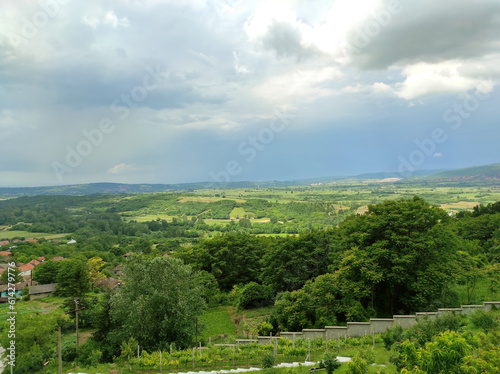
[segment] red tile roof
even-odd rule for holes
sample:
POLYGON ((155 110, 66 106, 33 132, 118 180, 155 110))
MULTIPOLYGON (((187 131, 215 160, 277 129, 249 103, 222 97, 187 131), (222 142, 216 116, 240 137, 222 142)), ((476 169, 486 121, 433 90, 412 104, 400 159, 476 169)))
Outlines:
POLYGON ((29 271, 34 269, 34 266, 31 264, 25 264, 27 265, 23 265, 19 267, 18 266, 18 270, 21 272, 29 271))

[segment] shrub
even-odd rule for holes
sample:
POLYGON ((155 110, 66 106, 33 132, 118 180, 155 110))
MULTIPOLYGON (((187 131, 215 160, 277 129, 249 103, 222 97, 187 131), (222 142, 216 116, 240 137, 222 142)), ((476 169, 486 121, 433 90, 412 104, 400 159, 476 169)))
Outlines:
POLYGON ((77 354, 76 349, 76 345, 75 341, 71 340, 73 341, 67 341, 63 342, 62 347, 62 360, 65 362, 71 362, 75 361, 77 354))
POLYGON ((81 365, 85 367, 94 367, 98 365, 100 360, 102 356, 102 352, 98 348, 96 342, 89 340, 88 342, 78 347, 77 351, 77 355, 76 362, 81 365))
POLYGON ((262 366, 264 369, 268 369, 273 367, 275 363, 275 361, 274 354, 271 352, 266 352, 262 359, 262 366))
POLYGON ((367 372, 367 368, 368 366, 366 361, 362 358, 358 356, 354 356, 348 363, 346 373, 349 374, 366 374, 367 372))
POLYGON ((267 321, 263 321, 259 326, 258 328, 258 332, 260 336, 267 336, 273 330, 273 326, 268 322, 267 321))
POLYGON ((403 339, 404 332, 402 327, 398 324, 397 324, 392 327, 388 329, 387 330, 382 336, 386 350, 390 350, 391 347, 394 343, 402 341, 403 339))
POLYGON ((271 299, 270 294, 268 287, 259 284, 255 282, 250 282, 245 285, 239 290, 237 300, 237 305, 238 309, 246 309, 256 307, 260 307, 269 303, 270 299, 271 299))
POLYGON ((375 355, 374 351, 370 348, 366 349, 359 349, 356 354, 358 356, 365 360, 368 363, 366 364, 371 364, 375 362, 375 355))
POLYGON ((495 318, 491 313, 486 313, 483 311, 478 311, 472 314, 471 313, 470 319, 472 323, 476 328, 480 328, 484 330, 486 332, 495 328, 499 325, 495 318))
POLYGON ((336 355, 330 352, 326 352, 323 358, 320 363, 320 367, 326 368, 327 374, 331 374, 341 366, 341 363, 337 360, 336 355))

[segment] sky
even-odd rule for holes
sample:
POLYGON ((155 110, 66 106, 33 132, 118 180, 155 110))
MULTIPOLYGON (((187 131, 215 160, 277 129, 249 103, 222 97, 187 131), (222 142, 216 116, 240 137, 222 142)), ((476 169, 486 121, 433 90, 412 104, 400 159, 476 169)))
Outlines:
POLYGON ((500 162, 499 90, 500 72, 500 2, 496 0, 310 0, 306 1, 198 0, 40 0, 1 0, 0 5, 0 186, 36 186, 104 182, 133 183, 161 183, 287 180, 378 172, 394 172, 403 177, 422 169, 451 169, 500 162))

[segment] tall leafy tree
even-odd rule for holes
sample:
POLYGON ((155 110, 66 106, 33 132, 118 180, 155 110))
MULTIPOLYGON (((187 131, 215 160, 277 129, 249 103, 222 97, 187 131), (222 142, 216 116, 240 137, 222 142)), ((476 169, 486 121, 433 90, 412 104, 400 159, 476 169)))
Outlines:
POLYGON ((438 207, 431 205, 418 196, 408 200, 388 201, 368 207, 368 212, 347 221, 340 226, 341 238, 337 243, 344 251, 342 258, 332 258, 334 265, 329 269, 339 274, 339 280, 347 286, 351 283, 356 283, 357 296, 364 306, 371 305, 382 315, 389 315, 409 312, 431 307, 442 303, 443 289, 452 277, 453 268, 452 264, 457 252, 458 242, 454 233, 444 224, 449 218, 446 212, 438 207))
POLYGON ((89 269, 85 260, 81 258, 75 258, 61 261, 59 271, 57 276, 58 290, 61 295, 71 297, 80 298, 90 291, 91 287, 89 269))
POLYGON ((139 255, 135 255, 128 258, 123 270, 123 285, 111 299, 110 303, 111 307, 110 313, 114 328, 110 333, 114 341, 121 342, 126 341, 133 336, 145 350, 154 350, 159 348, 162 344, 174 342, 179 346, 184 347, 188 346, 192 343, 195 332, 195 317, 201 313, 205 307, 202 288, 199 281, 190 266, 183 264, 181 260, 168 257, 157 257, 149 259, 139 255))
POLYGON ((46 284, 55 283, 57 280, 59 269, 59 265, 61 262, 49 260, 45 262, 41 263, 34 269, 33 278, 36 281, 40 284, 46 284))

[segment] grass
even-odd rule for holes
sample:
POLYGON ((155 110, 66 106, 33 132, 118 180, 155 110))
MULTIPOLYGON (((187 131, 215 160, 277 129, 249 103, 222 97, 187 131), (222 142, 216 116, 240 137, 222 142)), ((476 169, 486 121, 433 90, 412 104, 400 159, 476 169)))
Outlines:
POLYGON ((230 218, 240 218, 244 217, 246 213, 244 209, 240 207, 236 207, 231 211, 230 216, 230 218))
POLYGON ((24 231, 0 231, 0 239, 4 239, 9 240, 16 237, 32 238, 36 238, 55 239, 65 238, 69 235, 71 234, 67 233, 61 233, 57 234, 49 233, 39 233, 24 231))
POLYGON ((212 343, 222 343, 229 342, 234 343, 236 335, 237 329, 231 317, 232 307, 224 306, 220 306, 220 307, 208 309, 204 314, 199 317, 199 322, 201 326, 200 340, 207 344, 209 340, 210 336, 212 343))
MULTIPOLYGON (((63 302, 66 298, 58 297, 49 297, 47 298, 34 300, 32 301, 24 301, 18 300, 15 304, 15 312, 17 312, 17 317, 26 316, 32 315, 38 313, 48 313, 58 308, 63 302)), ((7 320, 10 316, 7 312, 9 311, 9 303, 0 304, 0 330, 3 328, 7 320)))

